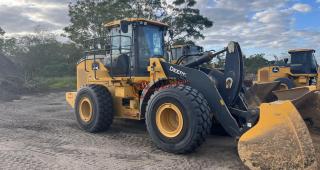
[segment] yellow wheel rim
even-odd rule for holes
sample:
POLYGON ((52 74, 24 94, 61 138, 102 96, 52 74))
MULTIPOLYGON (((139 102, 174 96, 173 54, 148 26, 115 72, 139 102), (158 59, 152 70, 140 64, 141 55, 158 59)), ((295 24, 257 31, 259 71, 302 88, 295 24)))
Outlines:
POLYGON ((156 115, 156 123, 157 127, 162 135, 169 138, 173 138, 179 135, 182 130, 183 126, 183 118, 182 113, 179 108, 175 105, 171 103, 164 103, 166 104, 162 104, 157 110, 156 115))
POLYGON ((85 97, 81 99, 79 107, 80 116, 81 120, 85 122, 89 122, 91 120, 93 111, 92 105, 89 99, 90 98, 85 97))

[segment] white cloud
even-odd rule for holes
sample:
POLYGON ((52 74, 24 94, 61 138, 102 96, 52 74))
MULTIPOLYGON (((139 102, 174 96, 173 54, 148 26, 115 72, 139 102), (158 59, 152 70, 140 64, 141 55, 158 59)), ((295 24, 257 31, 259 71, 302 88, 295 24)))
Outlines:
POLYGON ((292 8, 292 9, 297 11, 300 12, 310 12, 311 10, 311 6, 307 4, 297 3, 293 5, 292 8))
MULTIPOLYGON (((271 57, 272 54, 280 54, 292 48, 301 48, 303 47, 316 48, 316 45, 320 43, 320 31, 302 30, 295 30, 296 21, 293 14, 298 11, 293 9, 288 1, 278 0, 261 0, 257 1, 251 0, 199 0, 197 5, 200 9, 201 13, 215 22, 213 27, 205 31, 206 39, 198 41, 199 44, 204 46, 208 49, 223 47, 229 40, 238 41, 248 56, 254 52, 268 53, 271 57)), ((305 9, 299 9, 301 11, 308 11, 305 9)))
POLYGON ((54 1, 46 0, 48 1, 44 0, 1 0, 0 2, 0 6, 4 6, 3 5, 10 7, 31 7, 40 9, 54 9, 63 8, 67 8, 66 3, 67 5, 68 1, 62 0, 52 0, 54 1))
POLYGON ((32 33, 36 26, 40 25, 47 28, 50 31, 56 32, 64 27, 69 23, 68 10, 68 6, 69 0, 0 0, 0 26, 6 31, 8 35, 18 35, 24 33, 32 33))
MULTIPOLYGON (((319 29, 295 29, 296 21, 294 17, 294 13, 301 13, 310 11, 311 7, 307 4, 297 3, 291 6, 292 1, 288 0, 197 0, 196 7, 200 9, 201 13, 206 16, 214 22, 214 26, 204 31, 205 40, 199 40, 198 44, 202 45, 207 49, 217 49, 226 45, 229 40, 238 41, 247 55, 257 52, 272 54, 280 54, 292 48, 301 48, 306 47, 315 49, 320 42, 320 33, 319 29)), ((0 0, 0 26, 10 35, 18 35, 33 32, 36 26, 40 25, 52 32, 61 32, 63 27, 69 25, 68 8, 68 4, 70 0, 0 0)))

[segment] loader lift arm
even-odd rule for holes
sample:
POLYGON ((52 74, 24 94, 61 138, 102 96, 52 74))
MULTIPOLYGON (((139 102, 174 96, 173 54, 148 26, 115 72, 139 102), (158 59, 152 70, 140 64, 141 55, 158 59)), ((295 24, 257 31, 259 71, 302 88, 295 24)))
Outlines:
POLYGON ((188 83, 188 85, 200 91, 209 103, 209 106, 214 114, 215 119, 217 119, 226 131, 232 136, 237 138, 248 129, 247 125, 254 124, 257 119, 257 114, 253 114, 245 108, 229 109, 239 105, 246 106, 240 99, 239 93, 242 87, 243 77, 243 68, 242 53, 239 44, 235 42, 230 42, 228 46, 222 50, 215 53, 206 52, 200 57, 195 60, 189 62, 182 65, 176 65, 165 62, 160 62, 166 75, 171 79, 178 79, 183 80, 188 83), (209 61, 216 56, 226 52, 226 62, 224 72, 215 72, 209 75, 195 68, 204 63, 209 61), (240 124, 234 116, 245 118, 246 122, 245 124, 240 124), (185 74, 178 74, 173 70, 177 70, 185 74))
MULTIPOLYGON (((241 50, 238 43, 232 42, 225 49, 213 54, 205 54, 197 60, 186 63, 185 66, 175 66, 167 63, 163 63, 165 73, 168 77, 182 79, 186 79, 189 85, 197 89, 204 95, 207 100, 215 118, 230 135, 238 139, 238 152, 241 159, 249 168, 256 169, 279 169, 285 167, 291 169, 297 169, 316 168, 317 164, 311 138, 307 128, 302 119, 296 106, 290 101, 278 101, 271 103, 263 103, 255 108, 247 104, 246 98, 242 97, 241 91, 243 80, 243 63, 241 50), (225 68, 221 71, 215 69, 208 73, 203 72, 197 68, 201 64, 224 52, 226 52, 226 61, 225 68), (169 70, 176 70, 184 72, 183 76, 169 70)), ((270 85, 264 86, 269 87, 270 85)))

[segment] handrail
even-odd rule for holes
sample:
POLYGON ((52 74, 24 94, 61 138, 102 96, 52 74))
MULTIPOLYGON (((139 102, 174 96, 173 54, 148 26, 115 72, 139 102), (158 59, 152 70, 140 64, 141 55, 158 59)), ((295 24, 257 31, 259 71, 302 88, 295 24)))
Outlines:
MULTIPOLYGON (((111 65, 113 64, 112 57, 112 51, 117 50, 121 51, 120 52, 120 54, 125 54, 121 52, 124 51, 129 51, 124 53, 128 54, 128 52, 130 56, 128 57, 132 58, 132 49, 133 45, 132 38, 131 36, 123 35, 114 35, 112 36, 100 37, 96 38, 92 38, 84 40, 84 47, 90 47, 87 49, 85 49, 84 54, 84 58, 83 56, 82 60, 85 60, 85 69, 87 72, 87 68, 86 61, 87 60, 89 55, 93 55, 94 63, 95 63, 97 53, 98 55, 101 54, 106 55, 108 50, 111 58, 111 65), (112 46, 112 38, 114 38, 115 37, 120 37, 119 45, 118 47, 114 46, 112 46), (125 37, 130 39, 129 40, 130 44, 123 47, 122 44, 121 37, 125 37), (97 47, 101 46, 100 47, 100 48, 97 47)), ((131 68, 130 70, 130 78, 131 76, 131 68)), ((96 77, 96 72, 95 74, 95 79, 96 77)), ((109 71, 112 72, 112 69, 109 71)))

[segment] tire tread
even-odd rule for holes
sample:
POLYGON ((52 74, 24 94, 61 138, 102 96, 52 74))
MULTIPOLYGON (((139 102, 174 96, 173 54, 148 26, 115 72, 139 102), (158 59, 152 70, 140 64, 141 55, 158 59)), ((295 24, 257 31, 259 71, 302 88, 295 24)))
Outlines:
MULTIPOLYGON (((180 150, 170 150, 169 152, 180 154, 188 153, 192 152, 202 144, 205 140, 207 135, 210 134, 212 121, 211 122, 211 118, 210 109, 208 103, 202 94, 197 90, 192 88, 192 87, 184 85, 179 85, 177 86, 172 86, 168 88, 171 88, 178 89, 183 95, 185 97, 189 100, 192 105, 194 115, 195 113, 196 115, 197 122, 196 129, 196 135, 188 145, 184 148, 180 150)), ((154 97, 166 89, 161 89, 157 91, 150 97, 148 104, 149 106, 150 104, 154 97)))

